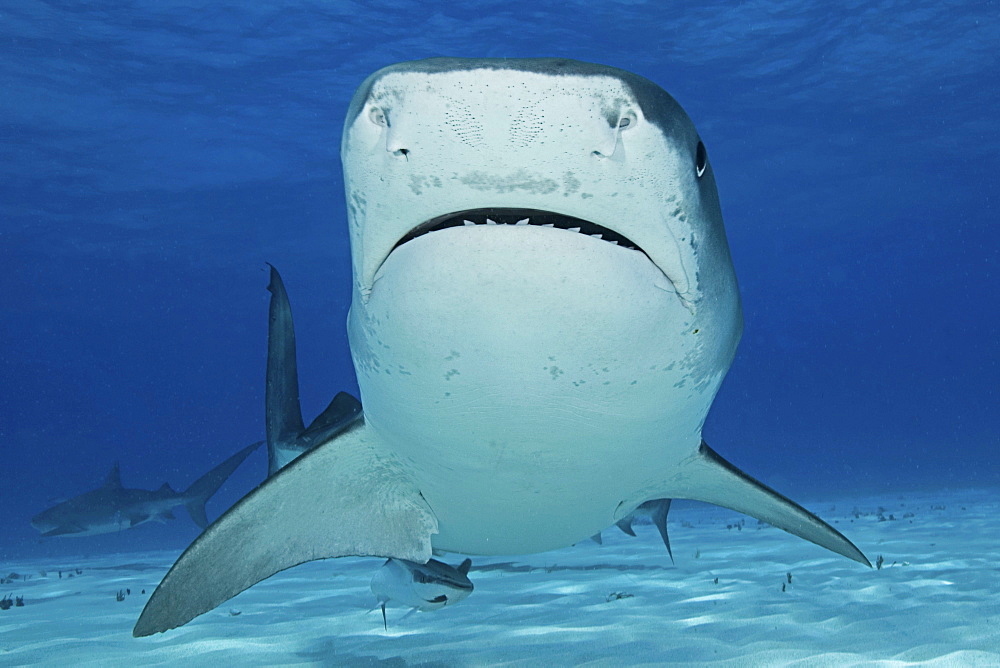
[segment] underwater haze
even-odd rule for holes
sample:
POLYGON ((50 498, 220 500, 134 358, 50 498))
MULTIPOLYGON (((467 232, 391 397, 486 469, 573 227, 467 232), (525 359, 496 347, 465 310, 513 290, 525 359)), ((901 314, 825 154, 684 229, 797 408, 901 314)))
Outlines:
MULTIPOLYGON (((644 2, 640 0, 433 3, 412 1, 218 2, 11 2, 0 8, 0 443, 0 560, 184 549, 200 532, 187 516, 100 536, 41 538, 29 520, 55 502, 100 486, 117 461, 125 488, 185 487, 238 450, 264 437, 264 379, 268 324, 267 262, 280 269, 295 311, 302 404, 308 421, 340 390, 358 394, 345 326, 351 295, 350 253, 339 148, 348 102, 365 77, 387 64, 428 57, 563 57, 610 65, 640 74, 665 88, 689 113, 711 157, 743 303, 745 328, 736 359, 709 414, 704 439, 737 466, 801 503, 997 489, 1000 484, 1000 281, 1000 178, 1000 2, 644 2)), ((266 476, 264 449, 255 452, 207 505, 212 520, 266 476)))

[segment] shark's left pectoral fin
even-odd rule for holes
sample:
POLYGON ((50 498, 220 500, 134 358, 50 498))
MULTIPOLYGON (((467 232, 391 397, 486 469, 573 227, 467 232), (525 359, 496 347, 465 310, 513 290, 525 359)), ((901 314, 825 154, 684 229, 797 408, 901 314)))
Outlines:
POLYGON ((743 472, 720 456, 703 441, 697 454, 683 463, 683 478, 673 483, 670 490, 672 496, 707 502, 734 510, 768 523, 832 551, 871 567, 870 563, 863 553, 849 540, 838 531, 811 512, 743 472))
POLYGON ((437 521, 426 502, 394 458, 379 449, 363 423, 336 438, 304 454, 254 490, 209 527, 181 556, 151 596, 132 633, 137 638, 178 627, 279 571, 313 560, 344 556, 380 556, 426 562, 431 558, 431 535, 437 532, 437 521))

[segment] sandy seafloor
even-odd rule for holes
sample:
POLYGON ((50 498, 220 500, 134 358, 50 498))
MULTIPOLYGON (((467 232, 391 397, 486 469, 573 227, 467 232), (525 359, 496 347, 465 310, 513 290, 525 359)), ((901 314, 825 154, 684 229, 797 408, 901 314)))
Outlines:
POLYGON ((527 557, 474 559, 471 575, 477 589, 458 606, 408 615, 403 608, 390 608, 387 632, 368 586, 379 559, 346 559, 315 562, 278 574, 176 631, 134 640, 130 631, 145 601, 178 552, 142 552, 0 564, 0 572, 22 576, 0 587, 0 595, 24 596, 24 605, 0 611, 0 666, 64 666, 447 665, 613 665, 1000 666, 1000 491, 977 490, 834 500, 809 505, 845 533, 874 561, 882 554, 883 568, 870 570, 756 521, 732 512, 700 504, 674 503, 669 524, 676 564, 672 566, 653 526, 637 526, 638 538, 606 530, 604 546, 588 541, 571 548, 527 557), (120 603, 114 595, 125 588, 132 592, 120 603))

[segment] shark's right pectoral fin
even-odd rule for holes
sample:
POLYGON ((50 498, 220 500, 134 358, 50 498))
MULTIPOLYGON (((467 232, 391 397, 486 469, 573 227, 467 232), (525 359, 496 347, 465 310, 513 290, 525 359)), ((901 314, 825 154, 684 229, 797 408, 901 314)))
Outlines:
POLYGON ((277 572, 308 561, 341 556, 373 556, 405 559, 424 563, 431 558, 431 535, 437 532, 437 520, 411 481, 394 458, 377 448, 363 422, 341 436, 306 453, 247 495, 212 525, 182 554, 149 599, 132 633, 137 638, 178 627, 277 572))
POLYGON ((669 487, 670 496, 707 502, 744 513, 870 567, 870 563, 863 553, 849 540, 838 531, 811 512, 743 472, 723 458, 703 442, 696 455, 684 462, 684 477, 669 487))

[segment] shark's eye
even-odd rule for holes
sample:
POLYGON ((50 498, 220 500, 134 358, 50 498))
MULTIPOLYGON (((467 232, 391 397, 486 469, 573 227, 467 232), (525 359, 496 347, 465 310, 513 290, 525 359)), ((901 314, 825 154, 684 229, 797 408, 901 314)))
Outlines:
POLYGON ((696 151, 696 174, 698 178, 702 177, 705 172, 707 165, 707 152, 703 143, 699 140, 696 151))
POLYGON ((621 115, 618 124, 618 128, 622 130, 634 126, 636 119, 635 112, 629 111, 621 115))
POLYGON ((378 107, 372 107, 369 111, 368 115, 371 122, 376 125, 384 127, 389 127, 388 115, 384 110, 378 107))
POLYGON ((631 122, 631 118, 625 117, 619 120, 619 128, 625 128, 629 126, 631 122))

